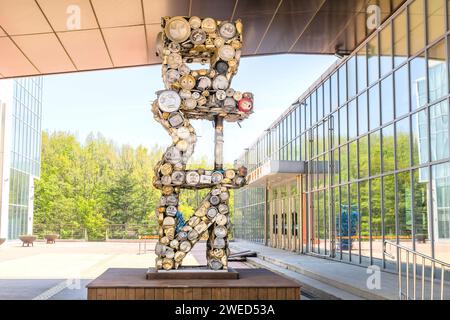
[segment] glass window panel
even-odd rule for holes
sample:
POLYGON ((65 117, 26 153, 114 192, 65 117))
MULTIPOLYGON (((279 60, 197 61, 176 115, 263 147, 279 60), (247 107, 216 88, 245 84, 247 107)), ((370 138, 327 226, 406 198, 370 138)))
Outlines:
POLYGON ((331 118, 333 122, 333 143, 332 141, 333 147, 335 147, 339 145, 339 119, 338 112, 334 112, 331 116, 331 118))
POLYGON ((348 95, 350 99, 356 95, 356 86, 357 88, 356 79, 356 75, 357 77, 356 70, 356 59, 354 55, 352 58, 350 58, 347 64, 348 84, 348 95))
POLYGON ((397 177, 397 185, 398 207, 398 218, 399 240, 401 244, 406 246, 412 249, 412 192, 411 185, 410 172, 406 171, 398 174, 397 177))
POLYGON ((369 90, 369 118, 370 130, 372 130, 380 126, 380 103, 379 90, 379 86, 378 84, 374 86, 369 90))
POLYGON ((396 153, 397 169, 402 169, 410 167, 410 128, 409 117, 408 117, 396 123, 396 153))
POLYGON ((411 107, 413 111, 419 108, 427 103, 427 96, 426 73, 426 62, 423 54, 411 60, 410 64, 411 84, 410 83, 411 89, 411 107))
POLYGON ((401 68, 395 72, 394 76, 395 80, 395 109, 396 117, 399 117, 409 112, 409 96, 408 73, 408 65, 406 65, 401 68))
POLYGON ((339 70, 339 105, 340 105, 344 104, 347 100, 347 81, 346 66, 345 64, 341 66, 339 70))
POLYGON ((378 38, 376 35, 368 44, 367 48, 368 60, 368 64, 369 84, 371 84, 378 80, 379 76, 379 69, 378 42, 378 38))
POLYGON ((348 164, 347 145, 340 147, 340 159, 339 163, 340 173, 340 181, 343 182, 349 181, 348 180, 348 164))
POLYGON ((367 85, 367 61, 366 50, 366 46, 364 46, 358 51, 357 56, 357 71, 358 75, 357 79, 358 87, 358 92, 360 92, 366 89, 367 85))
POLYGON ((357 147, 358 141, 353 141, 353 142, 349 144, 349 170, 350 180, 353 181, 358 179, 358 151, 357 147))
POLYGON ((340 165, 339 153, 339 149, 337 147, 332 153, 333 160, 334 162, 334 169, 333 173, 334 173, 332 177, 333 181, 333 185, 337 185, 339 183, 340 165))
POLYGON ((317 104, 316 91, 315 91, 311 94, 310 98, 311 104, 311 122, 312 120, 311 125, 314 125, 317 121, 317 104))
POLYGON ((450 0, 447 0, 447 28, 450 29, 450 0))
POLYGON ((359 210, 360 214, 361 236, 361 242, 360 247, 361 255, 368 257, 370 256, 370 232, 369 209, 369 184, 367 180, 360 183, 359 193, 360 201, 360 206, 359 210))
POLYGON ((405 10, 395 18, 393 22, 394 32, 394 66, 398 66, 404 62, 408 56, 407 38, 406 25, 406 10, 405 10))
POLYGON ((413 145, 413 165, 423 164, 427 162, 429 158, 428 147, 428 126, 427 113, 425 109, 419 112, 412 115, 412 121, 413 145))
POLYGON ((321 154, 323 151, 323 124, 320 124, 317 128, 317 133, 318 131, 317 138, 317 154, 321 154))
POLYGON ((350 185, 349 190, 350 191, 349 198, 350 200, 348 213, 350 217, 347 217, 348 225, 348 229, 349 229, 347 233, 352 237, 350 240, 350 248, 353 254, 359 254, 359 222, 358 191, 358 183, 354 183, 350 185))
POLYGON ((347 219, 345 216, 347 215, 348 211, 348 189, 347 185, 345 186, 341 186, 340 189, 340 223, 338 229, 338 235, 340 239, 339 243, 342 244, 338 247, 343 251, 348 251, 349 248, 348 243, 348 224, 346 223, 347 219))
POLYGON ((335 110, 338 106, 338 85, 337 76, 337 72, 333 74, 331 78, 331 96, 332 110, 335 110))
POLYGON ((306 138, 306 134, 303 134, 301 137, 301 152, 302 160, 306 161, 307 159, 308 161, 308 155, 305 153, 307 152, 306 145, 307 147, 306 138))
POLYGON ((349 140, 356 138, 357 134, 357 119, 358 121, 356 106, 357 108, 356 99, 353 99, 348 105, 348 128, 349 140))
POLYGON ((382 124, 385 124, 392 121, 394 117, 394 110, 393 99, 394 101, 393 92, 393 80, 392 75, 383 80, 381 83, 381 102, 382 111, 381 109, 382 117, 382 124))
POLYGON ((446 56, 445 41, 443 40, 433 46, 428 52, 428 68, 429 90, 429 95, 430 103, 442 97, 448 93, 448 82, 447 71, 446 56))
POLYGON ((323 117, 323 86, 320 86, 317 91, 317 100, 318 120, 319 122, 323 117))
POLYGON ((372 217, 371 221, 372 243, 372 255, 376 264, 380 264, 379 259, 382 259, 383 253, 382 244, 382 240, 381 201, 381 181, 380 177, 375 179, 371 180, 370 184, 371 190, 371 211, 372 217))
POLYGON ((367 95, 365 92, 359 96, 358 99, 358 134, 360 135, 366 133, 368 130, 367 106, 367 95))
POLYGON ((340 144, 342 144, 346 142, 347 140, 347 128, 348 130, 347 123, 347 107, 346 105, 339 109, 339 132, 340 144))
POLYGON ((428 36, 428 43, 432 43, 436 39, 444 34, 446 28, 445 0, 428 0, 427 3, 428 36))
POLYGON ((436 245, 435 247, 437 259, 441 259, 448 262, 448 250, 446 250, 446 246, 442 244, 442 241, 446 241, 450 240, 450 163, 445 163, 443 164, 432 166, 432 173, 433 181, 432 185, 433 209, 433 213, 435 224, 434 228, 436 245))
POLYGON ((380 63, 381 75, 385 75, 386 74, 390 71, 392 70, 392 43, 391 45, 392 37, 392 31, 391 24, 388 24, 380 33, 380 63))
POLYGON ((382 129, 383 140, 382 145, 383 171, 385 172, 389 172, 394 170, 395 169, 394 146, 394 125, 390 125, 382 129))
POLYGON ((388 175, 383 178, 383 201, 384 223, 384 232, 386 240, 394 241, 396 240, 395 215, 395 179, 394 175, 388 175))
POLYGON ((417 251, 431 255, 431 236, 429 233, 429 211, 428 194, 429 196, 428 187, 428 182, 427 175, 422 173, 424 170, 428 170, 428 168, 420 169, 413 170, 413 180, 414 182, 413 186, 414 190, 413 207, 416 250, 417 251))
POLYGON ((381 170, 380 157, 380 132, 379 130, 370 134, 370 174, 371 176, 380 174, 381 170))
POLYGON ((305 130, 308 130, 310 127, 310 102, 308 98, 305 102, 305 107, 304 105, 305 113, 305 124, 306 122, 305 130))
POLYGON ((445 100, 442 102, 434 105, 430 107, 430 134, 431 160, 434 161, 445 159, 449 157, 449 131, 448 102, 449 101, 445 100))
POLYGON ((425 44, 425 24, 424 17, 425 15, 424 0, 415 0, 409 7, 409 21, 410 51, 411 55, 416 54, 420 50, 424 48, 425 44))
POLYGON ((325 115, 327 115, 329 114, 331 109, 330 108, 331 103, 330 94, 330 79, 328 79, 324 84, 324 109, 325 115))
POLYGON ((368 177, 369 172, 368 168, 369 164, 369 160, 368 158, 369 154, 368 145, 368 136, 365 136, 359 139, 359 154, 358 152, 359 160, 359 176, 360 178, 364 178, 368 177))

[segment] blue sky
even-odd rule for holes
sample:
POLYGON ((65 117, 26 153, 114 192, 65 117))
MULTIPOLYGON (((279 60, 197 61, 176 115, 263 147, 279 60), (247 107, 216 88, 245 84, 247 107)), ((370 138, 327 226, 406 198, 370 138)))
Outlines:
MULTIPOLYGON (((155 100, 155 92, 164 88, 161 77, 161 66, 153 66, 47 76, 44 80, 43 107, 43 130, 52 131, 64 131, 76 134, 80 141, 84 141, 87 135, 92 132, 101 134, 119 144, 142 145, 150 148, 157 144, 163 146, 169 145, 171 141, 168 135, 157 122, 153 120, 150 108, 151 101, 155 100)), ((337 59, 333 56, 297 55, 275 55, 261 57, 241 58, 238 74, 233 79, 231 87, 236 90, 253 92, 255 97, 254 112, 251 117, 241 124, 242 128, 234 123, 226 124, 224 131, 225 142, 224 147, 225 161, 230 163, 235 159, 285 110, 337 59)), ((199 136, 194 157, 198 158, 205 156, 212 161, 214 132, 211 122, 203 121, 194 121, 193 123, 199 136)))

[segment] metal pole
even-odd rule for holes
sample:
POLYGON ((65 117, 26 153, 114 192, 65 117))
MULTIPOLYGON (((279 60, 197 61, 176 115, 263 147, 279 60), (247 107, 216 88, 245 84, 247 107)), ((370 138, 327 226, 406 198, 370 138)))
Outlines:
POLYGON ((222 170, 223 168, 223 145, 224 141, 223 136, 223 117, 219 116, 216 116, 214 120, 215 136, 215 146, 214 151, 215 149, 214 169, 217 170, 222 170))

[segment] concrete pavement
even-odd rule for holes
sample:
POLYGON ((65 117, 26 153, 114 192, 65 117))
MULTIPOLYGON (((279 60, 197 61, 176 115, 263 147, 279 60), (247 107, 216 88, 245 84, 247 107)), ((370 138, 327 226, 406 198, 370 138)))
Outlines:
MULTIPOLYGON (((304 288, 309 288, 323 295, 340 299, 373 299, 377 300, 382 299, 394 300, 398 299, 398 275, 396 274, 377 269, 370 268, 307 255, 303 255, 246 241, 236 241, 231 244, 231 249, 235 251, 251 250, 258 253, 258 257, 248 259, 255 264, 289 276, 295 279, 304 285, 304 288), (379 278, 379 286, 377 281, 379 278)), ((450 299, 450 287, 447 283, 444 288, 445 294, 445 299, 450 299)), ((430 281, 425 281, 425 292, 426 298, 429 297, 430 285, 430 281)), ((439 297, 439 288, 436 280, 434 289, 435 297, 439 297)), ((420 287, 415 290, 419 293, 420 287)), ((402 282, 405 283, 405 277, 402 282)), ((410 285, 412 289, 412 283, 410 285)))

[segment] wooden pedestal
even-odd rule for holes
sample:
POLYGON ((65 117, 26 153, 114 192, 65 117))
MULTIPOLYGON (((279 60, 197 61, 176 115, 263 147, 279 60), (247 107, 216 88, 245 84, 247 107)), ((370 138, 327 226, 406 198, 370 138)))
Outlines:
POLYGON ((111 268, 87 285, 88 295, 88 300, 300 300, 300 285, 296 282, 292 281, 265 269, 235 269, 239 274, 239 279, 146 279, 147 269, 111 268))

